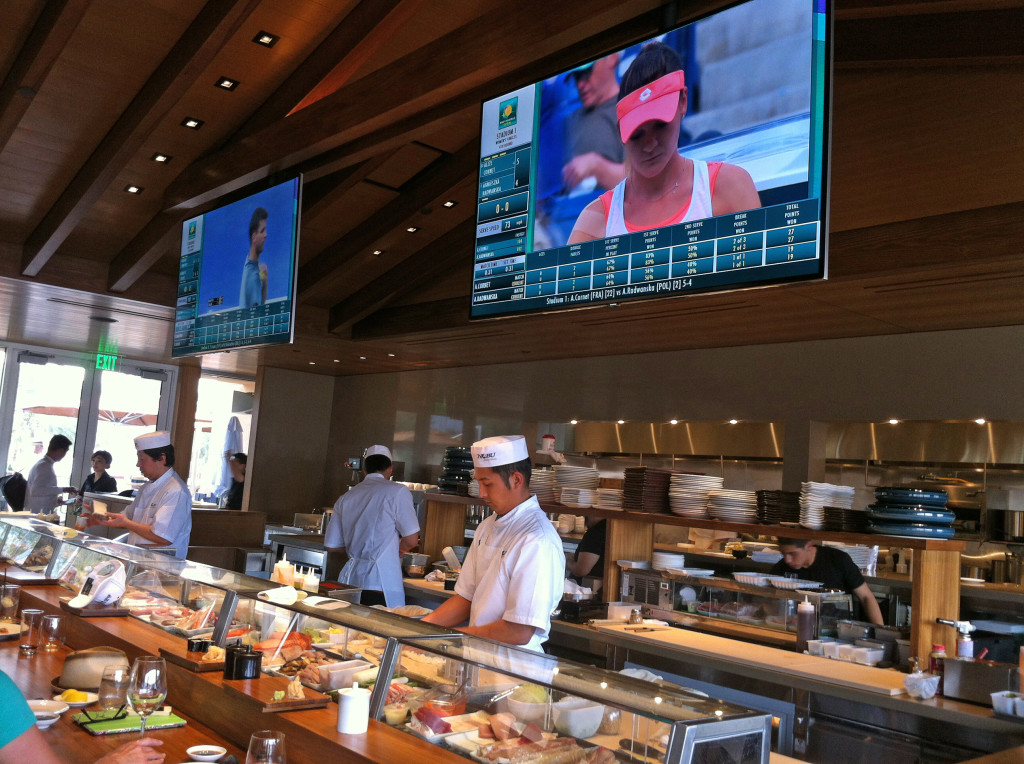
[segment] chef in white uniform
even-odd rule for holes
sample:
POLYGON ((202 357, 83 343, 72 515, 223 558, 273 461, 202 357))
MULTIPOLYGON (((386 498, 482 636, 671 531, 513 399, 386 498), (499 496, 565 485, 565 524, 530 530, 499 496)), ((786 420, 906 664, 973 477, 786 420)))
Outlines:
POLYGON ((456 627, 468 621, 461 631, 513 645, 519 645, 538 651, 550 632, 550 612, 557 607, 563 593, 565 559, 560 538, 529 488, 531 464, 525 439, 520 436, 500 436, 477 441, 471 448, 481 498, 495 512, 478 527, 455 587, 455 595, 423 620, 443 626, 456 627))
POLYGON ((349 558, 339 575, 339 582, 363 588, 360 603, 366 605, 384 604, 388 607, 398 607, 405 604, 401 565, 401 556, 419 544, 419 528, 411 493, 407 487, 390 481, 393 470, 391 451, 384 445, 374 445, 365 450, 363 461, 364 480, 337 500, 323 542, 328 551, 346 551, 349 558))
POLYGON ((149 481, 140 488, 135 498, 122 514, 94 515, 86 522, 129 530, 127 543, 141 547, 160 548, 173 551, 175 556, 183 559, 187 555, 192 523, 191 519, 192 497, 188 487, 173 469, 175 458, 169 432, 160 431, 136 437, 134 441, 138 456, 137 466, 149 481))

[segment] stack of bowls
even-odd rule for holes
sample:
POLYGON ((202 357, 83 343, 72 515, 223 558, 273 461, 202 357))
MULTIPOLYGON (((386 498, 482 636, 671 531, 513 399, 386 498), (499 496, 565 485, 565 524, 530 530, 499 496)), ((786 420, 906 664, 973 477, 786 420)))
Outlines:
POLYGON ((940 490, 926 490, 894 486, 877 488, 875 492, 875 503, 867 507, 867 513, 870 519, 870 528, 873 532, 893 536, 936 538, 953 538, 955 532, 952 526, 956 514, 946 508, 948 493, 940 490))

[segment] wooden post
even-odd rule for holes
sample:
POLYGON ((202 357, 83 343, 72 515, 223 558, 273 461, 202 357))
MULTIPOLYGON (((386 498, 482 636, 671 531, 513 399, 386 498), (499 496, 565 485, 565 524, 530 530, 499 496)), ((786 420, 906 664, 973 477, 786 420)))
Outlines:
POLYGON ((953 628, 935 623, 937 618, 959 620, 960 580, 960 551, 926 549, 914 549, 912 569, 912 603, 911 646, 912 654, 922 660, 924 665, 934 643, 940 643, 946 646, 948 655, 955 655, 956 633, 953 628))
POLYGON ((198 396, 198 384, 202 371, 199 365, 184 365, 179 367, 171 440, 175 451, 175 460, 174 471, 187 482, 190 471, 198 396))
POLYGON ((608 525, 604 566, 603 601, 614 602, 619 600, 620 590, 620 570, 616 561, 621 559, 638 560, 650 560, 652 556, 654 527, 653 523, 637 523, 625 519, 621 520, 609 518, 608 525))

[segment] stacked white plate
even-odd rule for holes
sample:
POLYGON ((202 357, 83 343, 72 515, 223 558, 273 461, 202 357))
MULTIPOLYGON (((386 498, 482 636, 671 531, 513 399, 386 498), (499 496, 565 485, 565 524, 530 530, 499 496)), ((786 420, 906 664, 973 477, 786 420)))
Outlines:
POLYGON ((866 570, 872 565, 877 563, 878 546, 873 547, 858 545, 847 545, 836 542, 825 542, 826 546, 831 546, 841 550, 850 556, 856 566, 862 571, 866 570))
POLYGON ((723 478, 710 476, 685 474, 673 474, 670 479, 670 485, 668 490, 669 508, 671 512, 678 515, 696 518, 708 518, 708 491, 721 489, 723 484, 723 478))
POLYGON ((709 490, 708 511, 711 517, 720 520, 734 522, 757 522, 757 508, 756 491, 742 491, 723 489, 709 490))
POLYGON ((836 507, 843 509, 851 509, 854 495, 854 487, 807 481, 801 483, 800 506, 800 524, 805 527, 813 529, 822 529, 825 524, 824 506, 836 507))
POLYGON ((531 477, 530 486, 530 490, 536 495, 539 502, 543 504, 549 504, 556 503, 559 498, 558 488, 555 474, 553 470, 544 469, 542 470, 534 470, 531 477))
POLYGON ((613 510, 622 509, 622 503, 623 491, 620 489, 606 488, 598 488, 596 491, 596 498, 593 505, 596 508, 613 510))
POLYGON ((554 465, 554 471, 559 488, 572 488, 595 489, 599 486, 599 472, 596 468, 586 467, 579 467, 564 465, 554 465))
POLYGON ((470 481, 468 488, 468 495, 472 497, 479 497, 480 493, 479 488, 479 483, 475 478, 470 481))
POLYGON ((684 554, 677 553, 654 551, 652 557, 652 568, 656 570, 665 570, 669 568, 679 569, 684 567, 684 554))
POLYGON ((592 489, 574 488, 562 488, 560 494, 560 504, 574 508, 587 508, 592 506, 594 499, 595 493, 592 489))

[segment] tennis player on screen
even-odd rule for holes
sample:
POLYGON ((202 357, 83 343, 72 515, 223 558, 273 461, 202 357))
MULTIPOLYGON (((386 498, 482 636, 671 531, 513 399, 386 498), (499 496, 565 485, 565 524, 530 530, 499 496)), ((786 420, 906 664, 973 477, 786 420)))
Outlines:
POLYGON ((687 110, 687 89, 680 59, 674 48, 655 41, 644 46, 623 76, 616 110, 620 136, 624 145, 626 177, 612 189, 588 204, 580 214, 569 237, 569 244, 651 229, 759 207, 760 200, 749 173, 738 166, 722 162, 708 162, 682 157, 677 148, 682 119, 687 110))
POLYGON ((262 305, 266 302, 268 270, 266 263, 260 263, 259 259, 264 250, 267 236, 267 222, 269 215, 266 209, 257 206, 252 215, 249 227, 250 248, 243 267, 239 304, 239 308, 248 308, 262 305))

